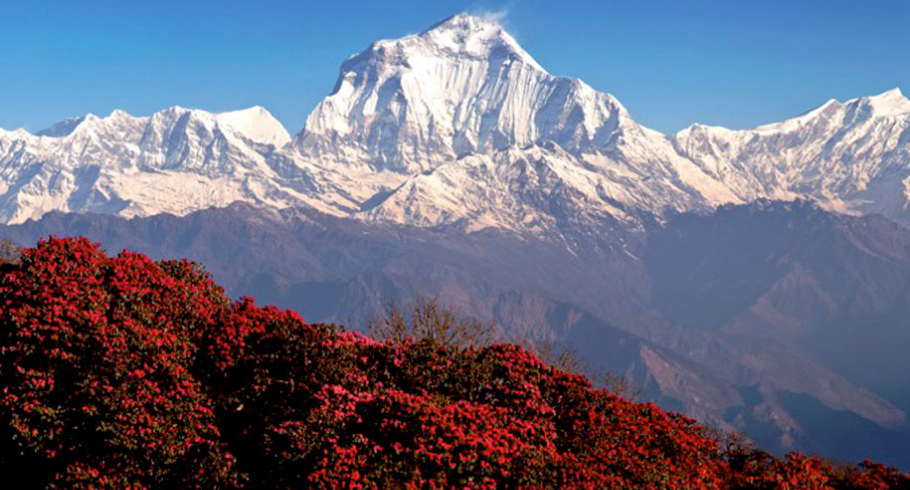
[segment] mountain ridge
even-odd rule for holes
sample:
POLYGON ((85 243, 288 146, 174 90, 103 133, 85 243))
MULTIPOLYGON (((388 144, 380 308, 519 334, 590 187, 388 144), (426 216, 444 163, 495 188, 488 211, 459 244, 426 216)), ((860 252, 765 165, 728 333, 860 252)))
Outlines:
POLYGON ((332 215, 426 227, 451 227, 470 232, 493 227, 520 234, 559 234, 573 227, 597 229, 606 221, 641 227, 644 216, 709 211, 721 205, 745 203, 760 199, 813 199, 829 210, 851 214, 879 213, 906 225, 910 221, 910 101, 897 88, 876 96, 829 102, 801 116, 743 131, 696 124, 668 136, 638 124, 616 98, 577 79, 549 74, 496 21, 459 13, 418 34, 375 42, 343 63, 334 89, 308 116, 303 128, 293 136, 261 106, 220 114, 175 107, 138 119, 119 110, 104 118, 88 115, 66 120, 34 135, 21 130, 0 132, 0 221, 15 224, 53 210, 145 216, 163 213, 182 215, 209 207, 224 207, 236 201, 277 209, 308 207, 332 215))

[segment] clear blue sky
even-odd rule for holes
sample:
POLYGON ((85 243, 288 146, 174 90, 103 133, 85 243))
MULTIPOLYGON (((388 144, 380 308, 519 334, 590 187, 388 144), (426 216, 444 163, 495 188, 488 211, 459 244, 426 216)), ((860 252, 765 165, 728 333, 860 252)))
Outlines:
POLYGON ((300 129, 307 113, 332 89, 340 62, 375 40, 415 33, 456 12, 508 11, 504 24, 532 55, 550 72, 584 79, 595 88, 615 94, 639 122, 667 133, 697 122, 740 128, 775 121, 801 113, 833 97, 841 100, 900 87, 910 93, 910 1, 848 0, 725 0, 697 1, 599 0, 585 1, 513 0, 508 2, 303 0, 291 1, 201 1, 9 0, 0 8, 0 127, 39 130, 62 118, 89 113, 105 115, 117 107, 142 116, 175 104, 219 111, 264 105, 294 133, 300 129))

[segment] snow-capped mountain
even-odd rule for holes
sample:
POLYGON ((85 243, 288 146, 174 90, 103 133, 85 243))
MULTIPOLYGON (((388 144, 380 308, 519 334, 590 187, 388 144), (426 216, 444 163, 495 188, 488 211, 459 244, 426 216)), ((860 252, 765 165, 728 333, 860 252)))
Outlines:
POLYGON ((141 216, 168 213, 179 215, 241 201, 272 208, 307 206, 332 215, 421 226, 457 226, 470 231, 490 227, 521 232, 542 232, 557 227, 596 224, 606 219, 634 223, 642 213, 662 216, 671 211, 707 211, 721 204, 749 202, 758 198, 812 198, 831 209, 857 213, 879 212, 907 224, 910 216, 910 102, 898 91, 842 103, 832 101, 801 117, 743 132, 695 125, 670 137, 637 124, 618 100, 578 80, 550 74, 495 22, 461 13, 417 35, 377 42, 343 63, 334 91, 308 116, 303 130, 293 138, 262 107, 220 114, 174 107, 148 117, 133 117, 118 111, 105 118, 89 116, 67 120, 33 135, 23 131, 0 131, 0 221, 13 224, 56 210, 141 216))
POLYGON ((465 223, 469 229, 491 226, 520 230, 550 227, 561 216, 608 216, 625 219, 630 211, 703 208, 736 199, 726 188, 687 159, 680 157, 667 137, 638 125, 614 96, 599 92, 579 80, 549 74, 497 24, 461 13, 420 34, 375 43, 343 64, 335 89, 308 118, 304 129, 295 139, 294 148, 303 159, 353 175, 387 175, 386 181, 375 181, 350 193, 360 207, 362 217, 421 225, 465 223))
POLYGON ((674 135, 674 141, 681 155, 693 161, 708 174, 721 181, 744 202, 761 197, 784 199, 808 197, 835 211, 883 214, 906 225, 910 222, 910 102, 897 88, 877 96, 854 99, 843 103, 833 100, 797 118, 748 130, 736 131, 722 128, 694 125, 674 135))
POLYGON ((64 121, 34 135, 24 131, 0 132, 0 222, 15 223, 38 217, 51 210, 120 214, 126 216, 142 216, 162 213, 183 214, 196 210, 243 200, 275 206, 287 206, 300 200, 274 185, 275 175, 267 160, 277 145, 286 145, 291 138, 278 121, 261 107, 219 114, 174 107, 147 117, 135 117, 118 110, 103 118, 90 115, 64 121))

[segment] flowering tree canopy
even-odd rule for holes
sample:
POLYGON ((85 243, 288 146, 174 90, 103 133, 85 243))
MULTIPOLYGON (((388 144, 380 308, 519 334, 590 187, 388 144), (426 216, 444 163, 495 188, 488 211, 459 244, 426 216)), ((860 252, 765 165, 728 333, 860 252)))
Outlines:
POLYGON ((232 302, 200 267, 185 261, 155 262, 129 251, 110 258, 88 239, 50 239, 22 252, 17 262, 0 265, 0 417, 6 432, 0 442, 0 472, 20 488, 113 489, 193 488, 436 489, 848 489, 908 488, 908 476, 869 461, 857 467, 834 466, 796 453, 781 460, 753 450, 724 450, 694 420, 593 387, 586 378, 549 366, 524 349, 512 345, 457 346, 427 338, 417 341, 406 338, 378 342, 333 326, 307 324, 295 312, 257 306, 249 297, 232 302))

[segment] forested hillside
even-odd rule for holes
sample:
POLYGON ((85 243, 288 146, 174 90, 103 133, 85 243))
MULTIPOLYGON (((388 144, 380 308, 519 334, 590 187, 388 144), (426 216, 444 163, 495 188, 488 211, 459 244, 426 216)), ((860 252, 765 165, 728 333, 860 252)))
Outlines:
POLYGON ((869 461, 857 467, 832 464, 794 453, 780 460, 727 437, 716 437, 690 419, 595 387, 584 377, 553 367, 521 347, 504 344, 467 346, 431 337, 380 342, 330 325, 310 325, 294 312, 259 306, 249 297, 232 302, 199 266, 185 261, 154 262, 140 254, 125 252, 111 258, 87 239, 51 239, 23 251, 18 261, 3 265, 0 275, 0 418, 7 433, 0 441, 0 472, 20 488, 124 489, 161 488, 515 488, 742 489, 907 488, 909 477, 869 461))

